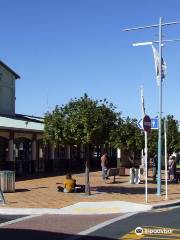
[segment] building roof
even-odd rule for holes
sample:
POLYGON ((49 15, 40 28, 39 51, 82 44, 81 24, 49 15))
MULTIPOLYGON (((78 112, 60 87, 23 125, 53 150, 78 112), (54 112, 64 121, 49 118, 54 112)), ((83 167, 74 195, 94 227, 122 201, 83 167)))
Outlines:
POLYGON ((21 77, 8 66, 2 61, 0 59, 0 65, 4 67, 5 69, 13 74, 16 79, 19 79, 21 77))
POLYGON ((15 116, 10 116, 0 115, 0 129, 9 129, 25 131, 42 132, 43 132, 44 128, 43 118, 34 117, 33 119, 20 114, 16 114, 15 116))

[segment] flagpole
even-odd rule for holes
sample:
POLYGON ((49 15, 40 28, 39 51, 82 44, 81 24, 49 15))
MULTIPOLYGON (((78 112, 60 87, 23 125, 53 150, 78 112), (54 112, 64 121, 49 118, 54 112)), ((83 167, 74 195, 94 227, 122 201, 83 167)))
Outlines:
POLYGON ((162 19, 160 16, 159 23, 159 118, 158 135, 158 168, 157 185, 157 195, 160 196, 161 194, 161 150, 161 127, 162 109, 162 19))

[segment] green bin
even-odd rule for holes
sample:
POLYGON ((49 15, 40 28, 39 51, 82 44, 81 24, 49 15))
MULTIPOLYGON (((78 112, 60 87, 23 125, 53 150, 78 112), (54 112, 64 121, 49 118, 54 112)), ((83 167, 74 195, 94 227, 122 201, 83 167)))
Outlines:
POLYGON ((14 171, 10 171, 4 170, 6 171, 0 171, 0 187, 3 193, 4 192, 15 192, 15 173, 14 171))

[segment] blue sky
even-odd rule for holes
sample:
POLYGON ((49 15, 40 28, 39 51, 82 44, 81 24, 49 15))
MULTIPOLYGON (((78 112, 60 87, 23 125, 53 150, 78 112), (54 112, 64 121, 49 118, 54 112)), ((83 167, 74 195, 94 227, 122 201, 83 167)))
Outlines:
MULTIPOLYGON (((147 46, 141 47, 132 47, 133 42, 157 40, 158 36, 158 28, 126 33, 120 30, 130 27, 157 24, 161 15, 164 22, 180 20, 180 0, 168 0, 164 1, 156 0, 53 0, 8 0, 4 1, 0 0, 1 11, 0 16, 1 29, 0 40, 0 59, 8 65, 20 75, 21 79, 16 81, 16 112, 25 114, 41 116, 49 109, 53 108, 56 104, 60 105, 68 102, 70 98, 79 97, 86 93, 94 99, 101 99, 106 98, 116 106, 122 113, 123 118, 127 116, 141 118, 140 91, 140 85, 144 86, 145 103, 147 114, 154 118, 158 113, 158 88, 156 84, 154 62, 151 47, 147 46)), ((166 44, 163 48, 163 56, 167 64, 167 75, 163 85, 163 115, 172 114, 180 121, 180 110, 179 106, 180 86, 179 82, 180 74, 180 42, 166 44)), ((180 24, 163 28, 163 34, 165 39, 180 38, 180 24)))

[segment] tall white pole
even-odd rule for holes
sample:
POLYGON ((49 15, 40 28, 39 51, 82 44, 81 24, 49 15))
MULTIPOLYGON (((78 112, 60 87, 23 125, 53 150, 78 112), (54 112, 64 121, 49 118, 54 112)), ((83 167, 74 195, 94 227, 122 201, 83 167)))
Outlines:
POLYGON ((166 191, 165 189, 166 193, 166 198, 165 196, 166 200, 168 198, 167 195, 168 190, 167 185, 168 174, 166 173, 168 173, 167 164, 168 166, 167 161, 167 131, 166 124, 166 120, 164 120, 164 137, 165 151, 165 187, 166 191))
POLYGON ((161 127, 162 109, 162 19, 160 16, 159 25, 159 59, 160 57, 159 62, 159 119, 158 136, 158 169, 157 186, 157 195, 160 196, 161 194, 161 157, 162 153, 161 146, 161 127))
MULTIPOLYGON (((148 165, 147 161, 148 157, 147 139, 147 131, 144 131, 145 139, 145 200, 147 204, 148 200, 148 190, 147 186, 148 182, 147 183, 148 171, 148 165)), ((143 88, 141 85, 141 98, 142 114, 143 119, 145 115, 145 108, 144 99, 143 88)))
POLYGON ((145 173, 145 194, 146 198, 145 196, 146 202, 147 204, 148 200, 148 190, 147 186, 148 182, 147 183, 148 173, 148 162, 147 164, 148 155, 147 140, 147 131, 145 131, 145 170, 146 168, 145 173))

